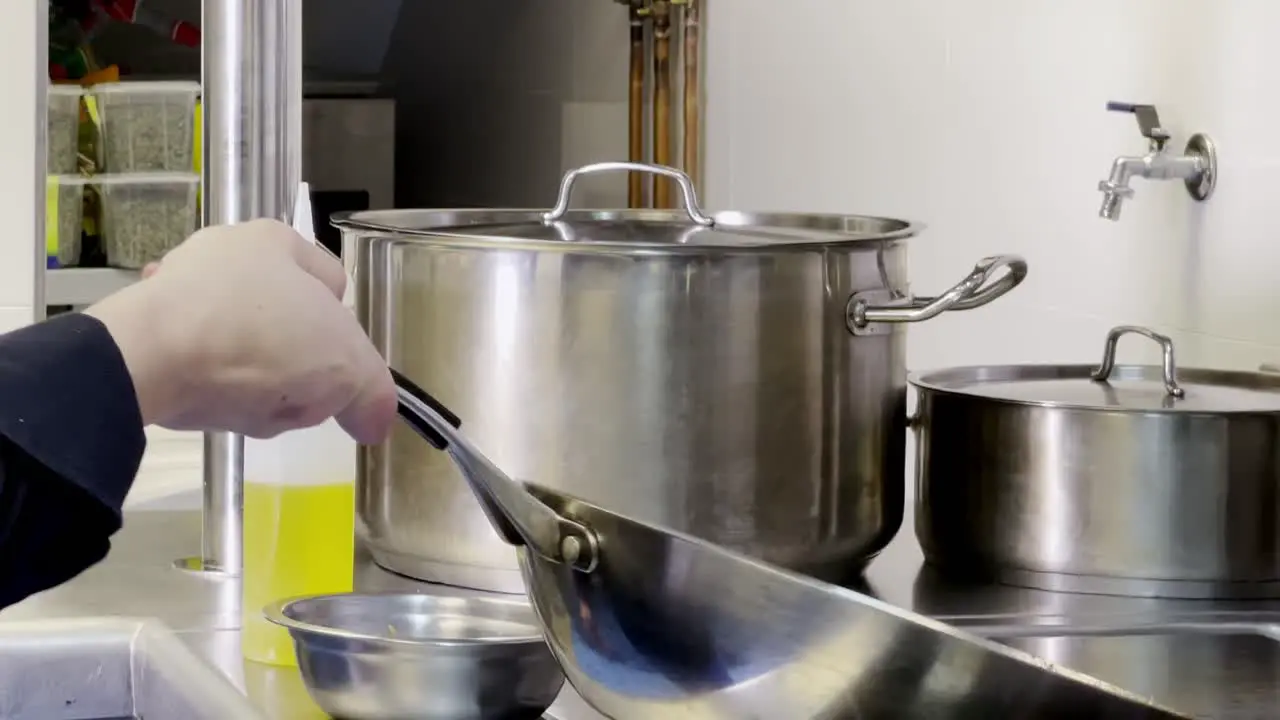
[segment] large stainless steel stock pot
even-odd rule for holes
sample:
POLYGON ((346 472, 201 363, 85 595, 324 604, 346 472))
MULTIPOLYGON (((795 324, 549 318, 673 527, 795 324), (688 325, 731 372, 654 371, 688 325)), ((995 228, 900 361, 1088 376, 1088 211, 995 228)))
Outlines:
POLYGON ((1109 332, 1101 365, 1032 365, 968 367, 913 374, 910 381, 917 390, 917 533, 927 559, 948 574, 1053 590, 1164 597, 1280 597, 1280 376, 1262 373, 1176 367, 1172 340, 1143 327, 1121 326, 1109 332), (1158 342, 1164 359, 1160 366, 1116 365, 1117 341, 1130 333, 1158 342))
MULTIPOLYGON (((790 568, 830 578, 854 572, 886 545, 901 525, 904 499, 906 351, 903 324, 985 305, 1023 280, 1026 263, 1012 256, 983 259, 960 283, 936 298, 912 298, 908 290, 905 241, 921 228, 901 220, 845 215, 703 212, 686 175, 667 167, 608 162, 572 171, 564 179, 552 210, 406 210, 359 212, 337 220, 348 265, 355 277, 358 317, 388 361, 468 419, 467 432, 486 453, 515 476, 565 491, 607 508, 701 537, 790 568), (678 183, 685 207, 678 210, 569 210, 574 183, 583 175, 607 171, 648 171, 678 183)), ((517 592, 523 588, 512 549, 500 541, 446 456, 433 451, 404 427, 386 443, 363 451, 358 478, 358 527, 380 565, 413 577, 484 589, 517 592)))

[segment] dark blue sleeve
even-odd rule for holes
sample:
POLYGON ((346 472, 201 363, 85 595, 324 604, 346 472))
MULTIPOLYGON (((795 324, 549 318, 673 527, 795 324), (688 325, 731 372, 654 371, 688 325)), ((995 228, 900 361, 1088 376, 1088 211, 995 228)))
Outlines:
POLYGON ((104 325, 95 318, 77 313, 65 315, 0 336, 0 608, 69 580, 107 555, 110 537, 121 525, 121 506, 136 474, 145 448, 145 435, 134 387, 121 353, 104 325))

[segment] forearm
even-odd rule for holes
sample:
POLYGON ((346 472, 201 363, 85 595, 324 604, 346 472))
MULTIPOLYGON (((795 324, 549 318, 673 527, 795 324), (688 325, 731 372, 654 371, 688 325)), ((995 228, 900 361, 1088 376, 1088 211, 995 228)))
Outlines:
POLYGON ((6 439, 0 437, 0 609, 69 580, 105 557, 109 548, 109 538, 120 526, 119 515, 77 486, 61 478, 6 439))
POLYGON ((109 535, 119 528, 121 507, 137 471, 145 445, 143 421, 129 368, 106 326, 93 317, 71 314, 0 336, 0 607, 69 579, 106 555, 109 535))

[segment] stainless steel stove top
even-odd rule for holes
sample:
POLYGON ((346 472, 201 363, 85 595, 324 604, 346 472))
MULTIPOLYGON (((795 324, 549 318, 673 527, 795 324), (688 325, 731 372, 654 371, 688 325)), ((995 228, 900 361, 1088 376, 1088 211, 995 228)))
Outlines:
MULTIPOLYGON (((1004 587, 964 585, 946 581, 923 566, 909 509, 901 533, 869 569, 863 590, 887 602, 931 616, 1151 698, 1193 716, 1231 720, 1280 717, 1280 602, 1192 601, 1077 595, 1004 587)), ((171 559, 199 548, 199 512, 130 512, 108 560, 65 585, 4 611, 3 620, 128 614, 159 618, 266 706, 277 694, 287 706, 307 705, 296 671, 277 677, 246 676, 238 645, 238 587, 172 571, 171 559)), ((362 557, 356 583, 361 589, 408 590, 467 593, 471 591, 427 585, 383 571, 362 557)), ((568 690, 547 717, 557 720, 597 720, 601 718, 568 690)), ((268 716, 313 717, 305 714, 272 713, 268 716)))
POLYGON ((1140 598, 1071 594, 999 586, 958 583, 946 580, 925 565, 913 532, 913 517, 909 510, 901 533, 871 567, 867 575, 868 591, 885 601, 933 617, 1131 691, 1195 717, 1241 720, 1280 717, 1280 601, 1217 601, 1140 598))

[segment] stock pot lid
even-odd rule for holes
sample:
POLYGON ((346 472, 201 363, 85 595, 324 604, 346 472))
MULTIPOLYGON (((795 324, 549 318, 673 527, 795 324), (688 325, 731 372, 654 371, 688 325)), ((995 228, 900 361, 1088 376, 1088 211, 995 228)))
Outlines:
POLYGON ((800 246, 901 239, 915 235, 920 228, 907 221, 861 215, 798 213, 705 212, 699 204, 693 182, 686 173, 671 167, 631 162, 604 162, 577 168, 563 176, 555 203, 549 210, 389 210, 357 212, 334 220, 337 227, 431 238, 436 241, 536 244, 546 243, 651 250, 689 248, 756 248, 785 245, 800 246), (655 183, 673 183, 678 209, 570 210, 575 183, 588 175, 617 172, 656 175, 655 183))
POLYGON ((1220 413, 1280 413, 1280 374, 1175 367, 1172 340, 1145 328, 1123 326, 1111 330, 1100 365, 1020 365, 955 368, 919 374, 912 377, 911 384, 925 389, 1014 403, 1106 411, 1220 413), (1115 350, 1118 337, 1131 333, 1145 336, 1161 344, 1163 362, 1158 366, 1115 365, 1115 350))
POLYGON ((393 210, 355 212, 338 221, 339 226, 430 238, 483 241, 494 243, 572 243, 580 245, 622 248, 658 249, 677 247, 704 248, 745 248, 787 245, 825 245, 911 237, 920 228, 907 221, 867 216, 828 214, 723 212, 711 214, 712 226, 695 224, 684 211, 648 210, 568 210, 559 221, 545 222, 543 210, 393 210))
POLYGON ((1000 401, 1047 406, 1102 410, 1139 411, 1167 411, 1205 413, 1280 412, 1280 377, 1248 372, 1190 369, 1179 372, 1178 383, 1184 394, 1180 397, 1170 395, 1163 383, 1162 370, 1157 366, 1116 366, 1106 382, 1092 380, 1096 365, 1012 365, 957 368, 919 374, 911 382, 918 387, 1000 401))

